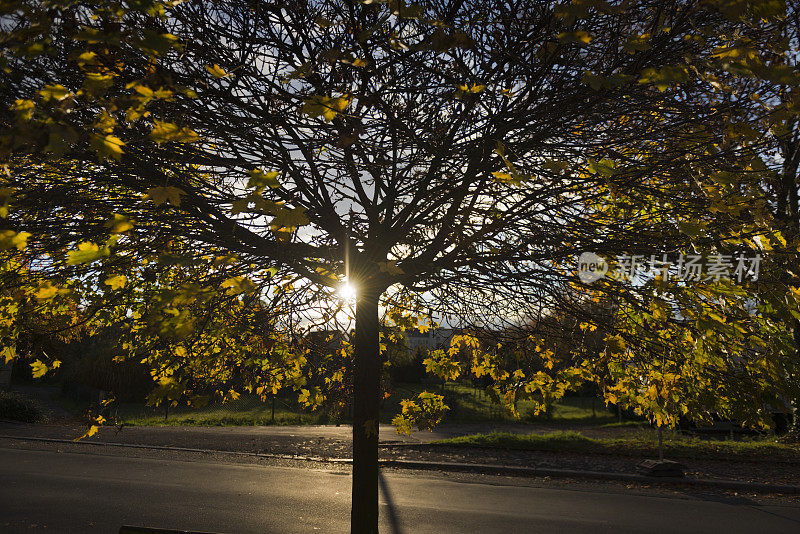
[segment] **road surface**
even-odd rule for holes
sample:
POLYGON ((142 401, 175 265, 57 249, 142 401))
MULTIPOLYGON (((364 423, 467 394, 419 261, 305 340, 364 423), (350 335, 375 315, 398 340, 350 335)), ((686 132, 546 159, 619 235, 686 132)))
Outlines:
MULTIPOLYGON (((6 447, 0 444, 0 532, 115 533, 122 524, 226 533, 271 533, 348 532, 350 478, 348 473, 313 469, 126 456, 6 447)), ((384 478, 388 492, 381 492, 382 533, 530 533, 723 532, 727 534, 751 532, 800 532, 800 507, 784 505, 757 505, 721 499, 707 500, 594 491, 579 491, 496 483, 464 482, 429 474, 389 472, 384 478)))

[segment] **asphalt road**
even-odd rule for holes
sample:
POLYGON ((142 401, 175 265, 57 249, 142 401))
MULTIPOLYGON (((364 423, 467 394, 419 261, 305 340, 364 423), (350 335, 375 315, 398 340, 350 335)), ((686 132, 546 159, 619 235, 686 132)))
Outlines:
MULTIPOLYGON (((190 461, 0 447, 0 532, 47 532, 52 533, 117 532, 121 524, 227 533, 277 533, 348 532, 350 474, 312 469, 235 464, 211 461, 190 461)), ((800 531, 800 507, 738 503, 727 500, 688 499, 596 491, 577 491, 494 483, 490 484, 445 479, 432 474, 388 473, 384 478, 389 492, 382 492, 382 532, 395 533, 394 522, 402 533, 473 533, 670 532, 780 533, 800 531)))

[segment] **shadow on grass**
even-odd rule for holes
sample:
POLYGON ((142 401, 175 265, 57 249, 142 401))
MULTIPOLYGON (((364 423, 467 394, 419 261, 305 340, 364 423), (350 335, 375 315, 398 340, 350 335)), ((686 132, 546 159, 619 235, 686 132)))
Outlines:
POLYGON ((518 417, 509 413, 501 403, 495 401, 482 390, 465 384, 450 382, 443 387, 439 384, 396 384, 381 406, 381 423, 390 423, 392 418, 400 412, 400 400, 414 397, 424 391, 445 395, 445 403, 451 408, 445 415, 443 423, 476 423, 480 422, 505 423, 539 423, 556 426, 564 424, 575 425, 595 425, 614 422, 618 418, 606 410, 604 403, 599 398, 585 397, 565 397, 553 405, 549 415, 535 413, 535 403, 528 401, 519 401, 517 405, 518 417))
POLYGON ((164 425, 173 426, 216 426, 293 425, 317 424, 324 420, 319 414, 307 413, 282 401, 275 409, 274 416, 270 402, 263 403, 259 399, 244 397, 222 405, 210 405, 199 408, 185 406, 175 407, 166 411, 162 408, 157 409, 139 404, 122 404, 116 407, 113 412, 114 419, 119 423, 142 426, 164 425))
MULTIPOLYGON (((211 405, 199 408, 180 406, 166 410, 133 403, 124 403, 113 406, 105 416, 118 424, 122 423, 141 426, 231 426, 274 425, 306 425, 340 423, 346 424, 351 420, 346 415, 334 420, 325 413, 307 411, 297 403, 297 399, 289 396, 280 396, 276 399, 275 412, 273 417, 271 399, 264 402, 257 397, 243 395, 238 399, 222 405, 211 405)), ((534 414, 534 403, 521 400, 517 407, 521 417, 515 417, 506 411, 502 405, 493 401, 483 390, 459 383, 448 383, 444 389, 446 400, 450 408, 443 423, 474 423, 541 424, 557 428, 561 425, 599 425, 616 421, 616 417, 608 412, 599 399, 576 397, 567 397, 552 406, 549 416, 534 414)), ((396 384, 387 398, 381 403, 380 422, 387 424, 400 412, 400 400, 411 398, 426 390, 441 393, 441 384, 396 384)), ((88 406, 64 399, 58 399, 62 406, 79 418, 87 413, 88 406)))

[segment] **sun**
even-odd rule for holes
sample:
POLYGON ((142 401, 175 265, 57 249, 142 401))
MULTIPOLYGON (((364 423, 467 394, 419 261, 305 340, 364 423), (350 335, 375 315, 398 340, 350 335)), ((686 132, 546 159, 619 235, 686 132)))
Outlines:
POLYGON ((341 285, 338 291, 340 297, 344 300, 351 302, 355 301, 356 297, 356 288, 352 283, 346 282, 342 285, 341 285))

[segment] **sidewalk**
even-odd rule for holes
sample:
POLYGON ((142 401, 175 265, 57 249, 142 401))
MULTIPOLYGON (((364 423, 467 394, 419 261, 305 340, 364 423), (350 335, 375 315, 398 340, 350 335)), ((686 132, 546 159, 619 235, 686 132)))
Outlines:
MULTIPOLYGON (((256 426, 125 426, 121 429, 116 426, 101 427, 96 435, 84 440, 120 443, 134 443, 165 446, 204 448, 229 451, 272 452, 279 451, 283 454, 294 447, 324 449, 325 444, 340 443, 346 444, 349 450, 352 434, 352 426, 345 424, 340 425, 256 426)), ((438 440, 477 433, 508 432, 523 434, 552 432, 556 430, 579 430, 588 436, 601 437, 608 433, 601 429, 563 425, 557 427, 539 424, 478 423, 462 424, 441 424, 432 431, 415 431, 410 435, 397 434, 393 425, 379 424, 380 443, 387 445, 406 444, 423 444, 438 440)), ((67 439, 73 439, 82 435, 86 428, 72 421, 66 421, 59 424, 45 424, 31 425, 0 421, 0 434, 9 434, 67 439)))

